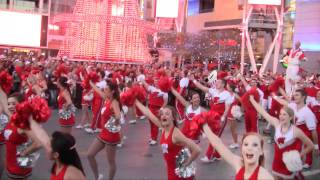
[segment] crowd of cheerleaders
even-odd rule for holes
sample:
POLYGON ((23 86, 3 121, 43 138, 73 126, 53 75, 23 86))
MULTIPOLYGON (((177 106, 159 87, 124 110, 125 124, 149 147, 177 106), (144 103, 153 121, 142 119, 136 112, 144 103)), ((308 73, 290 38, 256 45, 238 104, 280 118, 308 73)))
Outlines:
POLYGON ((296 83, 296 91, 290 96, 285 94, 283 77, 279 75, 272 75, 258 76, 247 72, 242 76, 235 65, 226 72, 218 72, 217 78, 213 83, 202 77, 207 77, 207 72, 198 68, 169 70, 157 65, 151 67, 59 62, 52 66, 51 62, 40 62, 26 63, 22 61, 14 61, 8 68, 8 63, 0 62, 1 123, 0 146, 0 174, 10 179, 26 179, 32 174, 32 167, 23 167, 16 161, 20 157, 24 157, 37 151, 42 147, 46 150, 48 158, 54 162, 51 171, 51 179, 87 179, 75 146, 76 142, 71 133, 76 121, 73 111, 72 92, 69 87, 80 82, 83 90, 82 97, 82 108, 83 118, 77 128, 86 128, 89 133, 99 132, 88 149, 87 157, 95 179, 101 178, 95 157, 98 152, 106 147, 108 164, 108 179, 114 179, 116 175, 116 146, 121 143, 122 135, 120 130, 111 130, 105 125, 113 121, 114 128, 120 126, 124 107, 129 107, 134 109, 137 119, 144 116, 149 119, 150 127, 150 145, 160 144, 166 164, 168 179, 193 179, 195 176, 181 177, 175 172, 176 166, 176 157, 183 148, 189 148, 190 154, 183 164, 186 168, 200 155, 199 136, 204 133, 210 143, 202 162, 210 162, 222 158, 235 169, 235 179, 279 179, 303 178, 301 172, 302 168, 310 168, 313 160, 312 153, 318 149, 318 136, 320 132, 320 80, 319 76, 308 77, 296 83), (50 109, 44 100, 48 80, 44 74, 49 68, 52 73, 54 82, 60 91, 57 97, 59 113, 59 120, 60 130, 53 133, 51 138, 39 124, 45 122, 50 116, 50 109), (274 154, 271 172, 264 167, 263 141, 258 132, 258 121, 259 113, 274 129, 274 154), (219 137, 222 133, 227 122, 229 122, 234 143, 229 148, 225 146, 219 137), (239 144, 235 120, 244 116, 245 130, 244 135, 239 144), (18 91, 12 93, 13 81, 12 75, 18 76, 20 80, 18 91), (238 155, 231 152, 230 148, 240 147, 242 152, 238 155), (23 150, 18 152, 18 146, 30 141, 32 142, 23 150), (174 108, 168 105, 169 100, 174 96, 174 108), (159 128, 161 129, 159 143, 157 139, 159 128), (208 101, 208 106, 203 103, 204 99, 208 101), (93 118, 89 117, 92 109, 93 118), (202 93, 207 94, 203 98, 202 93))

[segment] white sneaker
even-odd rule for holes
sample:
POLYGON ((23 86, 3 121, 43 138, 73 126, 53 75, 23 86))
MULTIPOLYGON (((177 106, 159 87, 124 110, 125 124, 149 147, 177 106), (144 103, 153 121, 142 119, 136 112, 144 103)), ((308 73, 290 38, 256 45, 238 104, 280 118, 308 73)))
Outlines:
POLYGON ((200 159, 203 163, 210 163, 214 162, 214 159, 210 159, 206 156, 204 156, 204 157, 200 159))
POLYGON ((120 148, 123 146, 123 142, 120 143, 116 145, 119 149, 120 148))
POLYGON ((229 146, 230 149, 234 149, 239 148, 239 147, 238 143, 234 143, 230 145, 229 146))
POLYGON ((100 133, 102 130, 103 129, 97 128, 94 130, 94 133, 100 133))
POLYGON ((141 115, 140 120, 146 119, 146 116, 142 116, 141 115))
POLYGON ((94 130, 90 128, 86 128, 84 129, 87 133, 92 134, 94 133, 94 130))
POLYGON ((310 169, 312 167, 308 164, 303 164, 303 169, 310 169))
POLYGON ((78 125, 74 128, 79 129, 83 129, 85 127, 83 126, 79 124, 80 125, 78 125))
POLYGON ((86 128, 91 126, 89 125, 91 124, 87 123, 82 127, 86 128))
POLYGON ((131 121, 130 119, 129 124, 136 124, 137 121, 134 119, 132 120, 131 121))
POLYGON ((153 140, 149 140, 149 145, 152 146, 157 144, 157 141, 153 140))
POLYGON ((99 174, 98 179, 96 180, 103 180, 103 176, 104 178, 103 174, 99 174))

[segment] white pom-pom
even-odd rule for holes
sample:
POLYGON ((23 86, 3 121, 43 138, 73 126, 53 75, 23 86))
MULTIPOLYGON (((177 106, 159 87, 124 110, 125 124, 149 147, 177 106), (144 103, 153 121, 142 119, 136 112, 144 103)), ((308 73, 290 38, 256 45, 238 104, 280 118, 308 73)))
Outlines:
POLYGON ((93 93, 88 93, 90 94, 87 94, 83 97, 85 101, 92 101, 93 99, 93 93))
POLYGON ((124 115, 126 115, 128 112, 128 107, 126 106, 122 106, 122 110, 124 115))
POLYGON ((242 114, 242 112, 240 106, 236 105, 231 108, 231 113, 234 118, 239 119, 241 118, 242 114))
POLYGON ((293 150, 293 151, 284 152, 283 154, 283 158, 282 159, 287 168, 290 172, 297 172, 302 170, 303 166, 302 161, 300 155, 300 154, 297 150, 293 150))

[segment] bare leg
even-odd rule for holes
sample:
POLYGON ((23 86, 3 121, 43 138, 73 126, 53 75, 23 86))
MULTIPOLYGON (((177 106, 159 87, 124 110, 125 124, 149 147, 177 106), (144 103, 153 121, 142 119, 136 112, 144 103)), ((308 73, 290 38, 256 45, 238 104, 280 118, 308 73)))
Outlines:
POLYGON ((5 167, 5 156, 6 158, 5 149, 5 145, 3 144, 1 145, 0 146, 0 179, 2 179, 2 175, 5 167))
POLYGON ((69 126, 65 127, 66 126, 61 126, 61 132, 71 134, 72 130, 72 129, 71 125, 69 128, 69 126))
POLYGON ((105 146, 105 144, 104 144, 100 141, 98 139, 94 139, 93 143, 90 146, 88 150, 87 157, 89 161, 90 166, 94 174, 95 179, 98 179, 99 174, 98 171, 98 166, 95 158, 96 154, 102 150, 105 146))
POLYGON ((237 124, 235 123, 237 123, 235 119, 231 119, 233 120, 230 120, 230 128, 232 136, 234 143, 235 143, 239 142, 237 140, 237 131, 236 127, 237 129, 237 124))
POLYGON ((116 146, 112 146, 108 145, 106 147, 106 151, 108 160, 109 168, 109 177, 108 175, 109 180, 113 180, 116 172, 116 146))

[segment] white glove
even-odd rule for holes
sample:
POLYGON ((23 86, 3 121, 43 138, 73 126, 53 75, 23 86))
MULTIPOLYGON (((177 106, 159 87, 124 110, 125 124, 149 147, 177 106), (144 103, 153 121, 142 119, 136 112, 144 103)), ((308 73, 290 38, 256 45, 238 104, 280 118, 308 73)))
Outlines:
POLYGON ((297 150, 293 150, 293 151, 284 152, 283 155, 282 159, 287 168, 290 172, 294 172, 301 171, 303 167, 302 161, 300 155, 300 154, 297 150))

